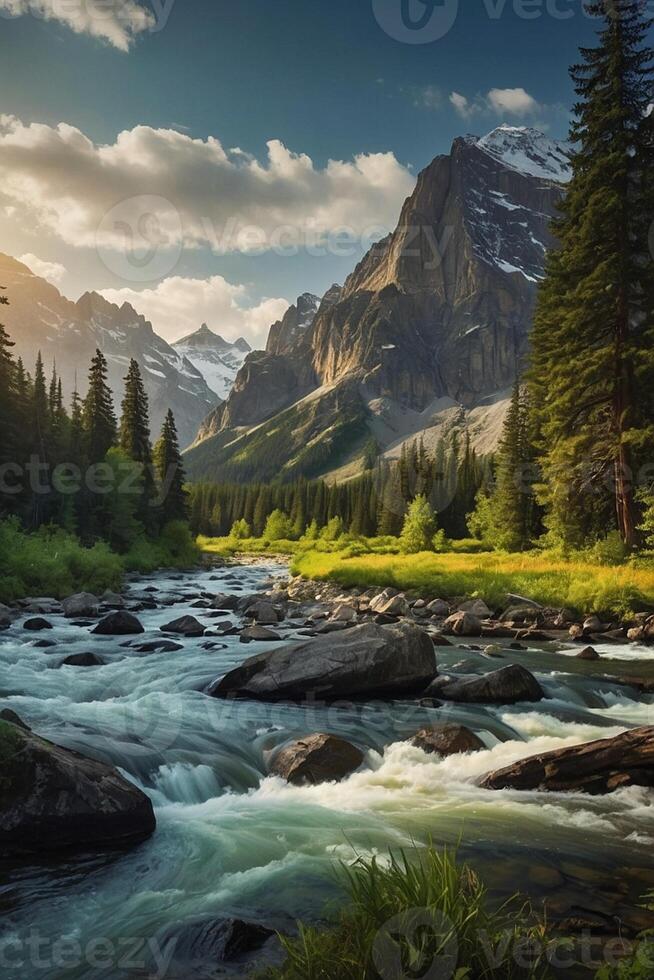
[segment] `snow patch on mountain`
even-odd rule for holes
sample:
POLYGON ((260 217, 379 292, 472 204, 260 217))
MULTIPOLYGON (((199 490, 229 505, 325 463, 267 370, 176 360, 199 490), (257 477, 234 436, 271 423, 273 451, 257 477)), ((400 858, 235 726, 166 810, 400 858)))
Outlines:
POLYGON ((203 376, 209 388, 220 398, 224 400, 229 396, 236 377, 251 349, 248 343, 242 337, 232 343, 210 330, 207 324, 203 324, 199 330, 177 342, 173 345, 180 358, 203 376))
POLYGON ((561 183, 569 182, 571 173, 567 144, 551 138, 539 131, 529 127, 518 127, 503 125, 475 142, 479 148, 512 169, 524 174, 561 183))

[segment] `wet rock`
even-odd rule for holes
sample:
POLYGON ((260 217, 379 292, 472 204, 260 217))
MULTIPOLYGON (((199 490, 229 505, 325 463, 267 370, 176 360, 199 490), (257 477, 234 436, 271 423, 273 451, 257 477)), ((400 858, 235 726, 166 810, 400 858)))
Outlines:
POLYGON ((589 661, 597 661, 601 659, 600 654, 592 647, 589 646, 581 650, 577 655, 576 655, 578 659, 589 661))
POLYGON ((427 753, 435 753, 444 756, 481 750, 487 748, 481 739, 467 727, 454 724, 446 724, 423 729, 411 738, 411 744, 421 749, 427 753))
POLYGON ((434 646, 437 647, 452 647, 453 645, 449 639, 443 635, 439 633, 429 633, 430 637, 434 646))
POLYGON ((205 628, 194 616, 186 615, 171 622, 161 627, 161 631, 179 634, 189 637, 196 637, 203 636, 205 632, 205 628))
POLYGON ((492 612, 484 601, 480 599, 476 599, 474 600, 469 600, 460 604, 458 608, 459 611, 469 613, 482 620, 491 618, 492 612))
POLYGON ((569 629, 569 634, 572 639, 576 641, 584 641, 590 638, 590 633, 580 624, 573 624, 569 629))
POLYGON ((31 597, 18 602, 24 612, 31 615, 57 615, 62 613, 62 605, 60 601, 50 597, 41 597, 35 598, 31 597))
POLYGON ((90 652, 71 655, 63 660, 60 666, 93 667, 102 666, 106 663, 103 659, 90 652))
POLYGON ((269 642, 281 640, 281 636, 277 633, 263 626, 257 625, 243 629, 240 633, 240 643, 247 643, 255 641, 269 642))
POLYGON ((84 849, 136 843, 150 836, 155 828, 155 816, 149 798, 109 766, 60 747, 4 720, 0 725, 0 739, 3 757, 3 789, 0 798, 0 853, 7 856, 25 852, 55 851, 70 848, 78 852, 84 849))
POLYGON ((484 648, 483 652, 485 656, 493 658, 502 658, 502 648, 496 644, 492 644, 484 648))
POLYGON ((329 781, 337 781, 345 778, 358 769, 364 758, 363 752, 348 742, 336 736, 318 733, 299 740, 284 748, 276 755, 271 766, 271 774, 280 776, 292 784, 316 784, 329 781))
POLYGON ((598 615, 592 615, 587 617, 583 624, 583 629, 585 633, 597 633, 602 632, 606 629, 598 615))
POLYGON ((459 636, 469 636, 476 637, 481 636, 482 630, 482 621, 475 615, 466 611, 461 611, 456 613, 447 619, 444 624, 444 629, 448 630, 453 634, 459 636))
POLYGON ((340 634, 316 637, 312 640, 285 646, 249 659, 211 687, 209 693, 216 697, 238 696, 270 701, 302 699, 310 695, 325 700, 367 696, 372 694, 396 696, 421 690, 432 680, 436 672, 436 659, 433 644, 425 632, 413 624, 403 623, 390 627, 380 627, 374 624, 356 626, 340 634))
POLYGON ((100 601, 96 596, 89 593, 77 593, 63 600, 62 605, 66 618, 75 619, 98 616, 100 601))
POLYGON ((10 709, 4 709, 0 711, 0 720, 10 723, 17 726, 26 731, 31 731, 29 727, 17 713, 10 709))
POLYGON ((529 757, 485 776, 480 785, 488 789, 505 789, 586 792, 592 794, 603 794, 628 785, 654 786, 654 726, 632 730, 617 736, 529 757))
POLYGON ((37 632, 46 630, 50 630, 53 628, 50 622, 42 618, 37 617, 29 619, 24 622, 23 627, 25 630, 37 632))
MULTIPOLYGON (((169 977, 216 977, 216 964, 249 961, 254 954, 260 953, 269 943, 278 943, 275 932, 260 925, 233 918, 205 918, 174 925, 163 930, 156 936, 160 950, 171 950, 172 957, 166 972, 169 977)), ((146 975, 151 976, 161 972, 161 965, 154 960, 146 975)))
POLYGON ((123 609, 127 603, 123 596, 108 590, 102 594, 100 598, 102 604, 106 607, 113 609, 123 609))
POLYGON ((52 648, 56 646, 56 641, 44 639, 40 639, 33 642, 32 646, 36 649, 47 649, 52 648))
POLYGON ((441 599, 436 599, 428 603, 427 610, 432 616, 441 617, 447 617, 449 614, 449 607, 448 603, 441 599))
POLYGON ((260 600, 246 607, 245 611, 247 615, 260 625, 275 625, 280 622, 280 616, 276 608, 271 602, 260 600))
POLYGON ((319 635, 341 632, 350 629, 356 624, 352 622, 338 621, 329 621, 318 627, 316 631, 319 635))
MULTIPOLYGON (((438 685, 437 695, 447 700, 463 703, 514 704, 521 702, 533 702, 541 700, 544 696, 544 692, 536 679, 530 672, 520 665, 511 665, 484 675, 450 679, 447 683, 438 685)), ((431 686, 425 693, 429 696, 432 692, 431 686)))
POLYGON ((399 594, 390 596, 386 593, 382 593, 371 601, 369 609, 380 616, 399 617, 408 616, 411 610, 409 603, 403 595, 399 594))
POLYGON ((539 609, 529 605, 519 605, 508 608, 500 617, 500 622, 505 623, 512 623, 520 625, 529 624, 540 623, 541 615, 539 609))
POLYGON ((183 645, 171 640, 157 640, 143 643, 134 646, 135 650, 143 653, 166 652, 175 652, 184 649, 183 645))
POLYGON ((132 635, 141 634, 145 632, 144 628, 136 616, 129 612, 123 610, 119 610, 111 613, 101 620, 92 632, 95 634, 105 636, 132 635))

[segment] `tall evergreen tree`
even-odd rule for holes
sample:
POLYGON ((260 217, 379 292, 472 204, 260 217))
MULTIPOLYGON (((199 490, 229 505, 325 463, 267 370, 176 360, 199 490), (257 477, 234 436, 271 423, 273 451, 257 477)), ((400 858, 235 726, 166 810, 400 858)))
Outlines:
POLYGON ((648 108, 652 100, 652 52, 644 45, 649 25, 641 0, 616 0, 588 4, 589 12, 603 21, 598 46, 581 50, 582 62, 570 70, 578 97, 572 129, 572 179, 554 230, 561 248, 552 254, 539 298, 533 335, 530 380, 541 458, 546 521, 553 535, 567 545, 581 545, 588 537, 605 531, 612 518, 628 548, 636 544, 638 518, 632 476, 647 446, 652 449, 651 410, 654 375, 652 348, 654 325, 654 267, 647 253, 648 227, 652 216, 654 160, 653 120, 648 108))
POLYGON ((119 447, 127 457, 137 463, 142 470, 140 501, 136 509, 137 517, 149 532, 156 528, 156 512, 153 506, 155 491, 150 437, 149 406, 139 366, 135 359, 131 359, 127 375, 124 380, 125 384, 119 437, 119 447))
POLYGON ((117 427, 113 404, 112 393, 107 383, 107 362, 99 348, 92 360, 89 375, 89 387, 83 406, 83 421, 88 459, 91 464, 101 462, 105 457, 109 449, 115 445, 117 440, 117 427))
POLYGON ((161 506, 162 518, 164 524, 174 520, 187 520, 188 506, 187 495, 184 487, 185 477, 174 417, 172 411, 168 410, 162 429, 161 435, 154 448, 153 455, 155 469, 159 479, 163 498, 161 506))
MULTIPOLYGON (((16 388, 16 368, 13 360, 12 349, 14 345, 2 324, 0 324, 0 466, 17 462, 16 453, 18 442, 18 430, 16 424, 17 395, 16 388)), ((12 501, 8 493, 0 503, 0 510, 9 510, 12 501)), ((0 294, 0 305, 7 305, 8 301, 6 296, 0 294)), ((21 438, 25 437, 22 432, 21 438)))

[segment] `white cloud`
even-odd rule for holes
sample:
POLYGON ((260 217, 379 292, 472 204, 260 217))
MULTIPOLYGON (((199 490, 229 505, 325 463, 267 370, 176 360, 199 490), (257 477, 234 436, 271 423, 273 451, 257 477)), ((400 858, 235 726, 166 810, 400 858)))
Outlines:
POLYGON ((76 33, 85 33, 103 40, 123 51, 127 51, 137 34, 154 29, 157 21, 152 11, 147 9, 135 0, 0 0, 0 15, 14 17, 29 15, 42 20, 54 20, 64 24, 76 33))
POLYGON ((490 90, 487 97, 489 104, 494 111, 501 115, 506 114, 521 116, 532 114, 540 110, 540 105, 523 87, 509 89, 502 89, 494 88, 490 90))
POLYGON ((469 119, 480 114, 494 113, 500 116, 522 117, 535 114, 544 109, 523 87, 507 89, 492 88, 485 96, 480 94, 471 99, 455 91, 450 94, 449 100, 451 104, 462 118, 469 119))
POLYGON ((44 260, 40 258, 32 253, 27 253, 18 257, 18 260, 28 267, 34 274, 45 279, 54 284, 58 285, 66 274, 66 268, 61 263, 44 260))
POLYGON ((413 89, 414 101, 414 105, 430 110, 436 110, 442 107, 443 101, 443 94, 437 86, 430 85, 422 88, 413 89))
POLYGON ((281 318, 290 304, 283 298, 267 298, 255 305, 249 305, 246 287, 229 283, 222 276, 214 276, 207 279, 197 279, 174 276, 164 280, 154 288, 139 290, 128 288, 99 290, 107 300, 120 305, 126 301, 153 323, 155 331, 169 341, 174 341, 198 329, 203 322, 226 339, 234 341, 243 335, 255 349, 265 346, 269 328, 273 322, 281 318))
POLYGON ((79 129, 62 122, 55 127, 36 123, 26 125, 13 116, 0 116, 0 178, 5 199, 19 207, 26 222, 36 223, 70 245, 129 251, 146 227, 152 229, 157 246, 211 247, 217 253, 264 251, 297 239, 310 242, 346 228, 356 235, 364 235, 374 228, 379 238, 394 226, 402 203, 414 187, 415 177, 389 152, 356 155, 351 161, 331 161, 318 169, 309 156, 292 152, 277 139, 267 143, 267 156, 262 162, 239 150, 226 150, 217 138, 195 139, 174 130, 141 126, 121 132, 112 145, 96 145, 79 129))

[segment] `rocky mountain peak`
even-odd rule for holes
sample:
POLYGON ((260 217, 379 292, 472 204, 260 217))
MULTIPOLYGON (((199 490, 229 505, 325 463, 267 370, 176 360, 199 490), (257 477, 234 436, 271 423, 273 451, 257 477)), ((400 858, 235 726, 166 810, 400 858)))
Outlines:
POLYGON ((314 321, 320 305, 320 297, 310 293, 304 293, 298 297, 296 303, 289 308, 281 320, 272 325, 269 334, 266 351, 274 355, 283 354, 302 341, 314 321))
POLYGON ((471 137, 479 148, 505 165, 523 174, 564 183, 570 180, 571 173, 567 144, 552 139, 545 134, 533 128, 511 126, 504 124, 481 138, 471 137))

